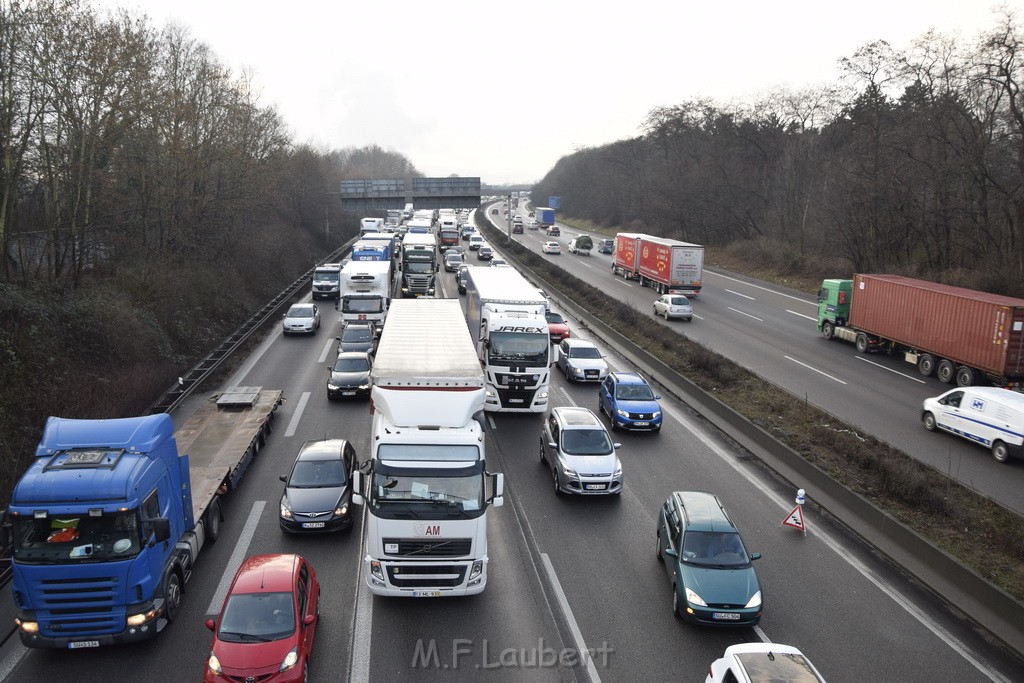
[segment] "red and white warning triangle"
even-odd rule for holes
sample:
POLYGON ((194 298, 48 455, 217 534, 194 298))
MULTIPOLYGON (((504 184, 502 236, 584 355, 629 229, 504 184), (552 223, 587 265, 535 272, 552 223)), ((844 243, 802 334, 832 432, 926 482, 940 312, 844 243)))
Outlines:
POLYGON ((802 513, 802 509, 800 505, 797 505, 788 515, 781 524, 789 526, 805 531, 806 531, 802 513))

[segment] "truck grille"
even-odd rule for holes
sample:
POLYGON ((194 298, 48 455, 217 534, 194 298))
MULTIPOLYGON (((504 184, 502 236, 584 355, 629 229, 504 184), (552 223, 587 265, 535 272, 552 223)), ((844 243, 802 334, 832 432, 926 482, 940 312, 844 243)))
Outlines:
POLYGON ((384 551, 386 555, 397 556, 440 557, 456 557, 469 555, 472 548, 472 539, 468 538, 452 539, 433 539, 429 540, 384 538, 383 543, 386 550, 389 544, 398 544, 398 553, 389 553, 384 551))
POLYGON ((529 409, 532 405, 536 389, 524 390, 518 390, 498 389, 497 392, 501 407, 529 409))
POLYGON ((40 628, 44 635, 53 637, 72 636, 79 633, 100 634, 120 632, 124 627, 124 618, 120 611, 114 613, 113 608, 117 600, 116 581, 112 576, 74 579, 44 579, 36 582, 37 593, 41 598, 39 608, 48 612, 50 618, 41 615, 40 628))
POLYGON ((389 581, 394 587, 403 588, 434 587, 444 588, 457 587, 462 585, 466 570, 466 566, 447 564, 438 564, 396 565, 388 564, 386 567, 389 581))

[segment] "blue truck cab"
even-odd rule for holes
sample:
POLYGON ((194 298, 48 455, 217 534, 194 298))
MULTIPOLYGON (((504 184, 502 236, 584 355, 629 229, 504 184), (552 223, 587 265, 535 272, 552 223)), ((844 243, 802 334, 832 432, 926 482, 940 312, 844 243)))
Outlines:
POLYGON ((189 564, 180 558, 173 542, 194 526, 187 455, 179 458, 169 415, 104 420, 49 419, 30 468, 14 487, 9 511, 13 559, 13 585, 22 642, 29 647, 83 647, 145 639, 164 627, 174 617, 189 564))
POLYGON ((156 634, 177 616, 185 586, 202 545, 217 538, 221 523, 220 497, 235 488, 269 433, 274 411, 283 398, 280 391, 240 386, 213 397, 176 431, 167 413, 131 418, 86 420, 49 417, 30 467, 15 485, 3 528, 5 544, 10 544, 13 594, 18 613, 16 621, 22 642, 26 647, 78 649, 143 640, 156 634))

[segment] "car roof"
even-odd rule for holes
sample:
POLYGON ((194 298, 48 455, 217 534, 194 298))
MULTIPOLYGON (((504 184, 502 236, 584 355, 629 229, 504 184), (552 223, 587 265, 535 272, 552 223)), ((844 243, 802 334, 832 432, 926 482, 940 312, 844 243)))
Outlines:
POLYGON ((241 565, 232 584, 231 594, 250 593, 291 592, 294 586, 293 577, 301 558, 294 554, 269 554, 248 557, 241 565))
POLYGON ((563 406, 552 409, 552 413, 556 415, 565 428, 584 428, 601 427, 603 430, 603 425, 597 417, 591 410, 584 408, 568 406, 563 406))
POLYGON ((686 530, 725 532, 738 532, 729 518, 717 496, 709 492, 686 491, 677 491, 671 494, 684 512, 684 521, 686 530))
POLYGON ((365 359, 369 359, 371 356, 369 352, 363 351, 343 351, 338 353, 336 360, 365 359))
POLYGON ((591 342, 578 339, 565 339, 562 343, 570 347, 579 347, 583 348, 585 347, 596 348, 596 346, 591 342))
POLYGON ((300 449, 299 453, 296 459, 305 461, 322 460, 330 460, 337 459, 343 450, 346 443, 344 439, 327 439, 325 440, 314 440, 306 441, 300 449))
POLYGON ((639 373, 628 371, 619 371, 610 373, 616 382, 624 384, 636 384, 647 385, 648 383, 639 373))

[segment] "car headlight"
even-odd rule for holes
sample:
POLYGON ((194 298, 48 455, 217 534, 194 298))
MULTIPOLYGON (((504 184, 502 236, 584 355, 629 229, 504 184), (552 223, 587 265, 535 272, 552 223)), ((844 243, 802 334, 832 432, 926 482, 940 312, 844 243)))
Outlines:
POLYGON ((572 369, 574 374, 578 375, 582 375, 585 373, 584 372, 583 368, 577 367, 573 367, 572 369))
POLYGON ((685 589, 686 598, 688 602, 696 605, 706 607, 707 605, 699 595, 695 592, 689 588, 685 589))
POLYGON ((368 390, 369 388, 369 384, 367 383, 368 384, 363 384, 359 385, 358 389, 361 390, 368 390))
POLYGON ((293 519, 292 509, 288 500, 286 496, 282 496, 280 504, 280 516, 285 519, 293 519))
POLYGON ((759 589, 750 599, 744 608, 756 608, 761 606, 762 600, 761 592, 759 589))
POLYGON ((328 382, 327 387, 328 385, 328 389, 333 390, 340 390, 341 386, 338 384, 332 382, 328 382))
POLYGON ((615 412, 619 416, 623 418, 629 418, 629 414, 627 411, 617 408, 615 412))
POLYGON ((342 504, 335 508, 334 515, 339 516, 343 516, 347 515, 348 511, 348 507, 347 502, 346 504, 342 504))
POLYGON ((293 647, 286 655, 280 667, 279 672, 288 671, 296 665, 298 661, 297 647, 293 647))
POLYGON ((208 667, 213 674, 218 675, 222 675, 223 671, 219 660, 216 656, 212 651, 208 659, 208 667))
POLYGON ((560 465, 564 474, 571 477, 576 477, 577 475, 573 469, 563 462, 561 462, 560 465))
POLYGON ((652 419, 657 419, 661 414, 661 412, 659 411, 654 411, 652 414, 652 419))

